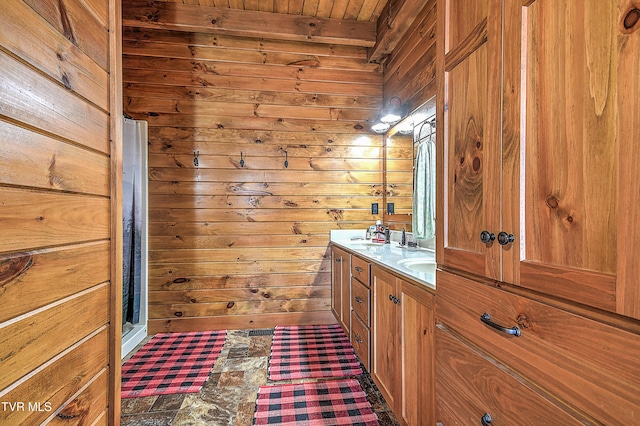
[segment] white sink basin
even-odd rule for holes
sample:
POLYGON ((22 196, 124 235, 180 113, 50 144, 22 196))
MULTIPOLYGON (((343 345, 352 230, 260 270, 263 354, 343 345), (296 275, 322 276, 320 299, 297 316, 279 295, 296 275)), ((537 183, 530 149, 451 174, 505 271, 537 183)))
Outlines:
POLYGON ((407 259, 401 260, 397 263, 411 270, 416 272, 435 273, 435 269, 436 265, 435 260, 431 259, 426 259, 417 258, 413 259, 407 259))

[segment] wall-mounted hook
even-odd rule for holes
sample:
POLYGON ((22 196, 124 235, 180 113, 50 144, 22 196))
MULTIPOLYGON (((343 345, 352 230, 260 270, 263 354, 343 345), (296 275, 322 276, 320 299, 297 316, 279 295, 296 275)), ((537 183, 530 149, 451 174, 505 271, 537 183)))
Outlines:
POLYGON ((284 151, 285 155, 284 167, 287 168, 288 168, 289 163, 288 162, 288 153, 286 150, 284 151))
POLYGON ((240 158, 240 163, 239 163, 241 167, 245 167, 245 162, 243 158, 243 152, 240 153, 241 160, 240 158))
POLYGON ((199 151, 194 151, 194 158, 193 163, 194 161, 194 166, 197 167, 199 166, 199 162, 198 158, 199 154, 199 151))

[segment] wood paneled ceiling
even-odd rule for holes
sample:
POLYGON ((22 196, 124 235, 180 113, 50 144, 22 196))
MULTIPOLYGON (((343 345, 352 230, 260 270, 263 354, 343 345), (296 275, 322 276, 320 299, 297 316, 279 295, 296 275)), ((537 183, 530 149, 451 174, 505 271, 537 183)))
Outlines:
POLYGON ((255 38, 298 41, 366 47, 368 62, 381 63, 386 60, 412 24, 418 11, 424 7, 425 0, 126 0, 123 9, 123 26, 176 31, 197 32, 255 38))
POLYGON ((376 22, 383 12, 388 0, 160 0, 167 2, 226 8, 242 10, 267 12, 307 16, 313 17, 376 22))

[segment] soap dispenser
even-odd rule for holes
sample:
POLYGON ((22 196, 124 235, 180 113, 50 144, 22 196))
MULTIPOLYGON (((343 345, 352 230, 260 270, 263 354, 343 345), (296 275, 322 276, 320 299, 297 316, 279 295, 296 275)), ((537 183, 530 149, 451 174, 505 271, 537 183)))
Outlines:
POLYGON ((372 237, 372 241, 379 242, 384 242, 384 227, 381 220, 377 220, 376 223, 375 230, 372 237))

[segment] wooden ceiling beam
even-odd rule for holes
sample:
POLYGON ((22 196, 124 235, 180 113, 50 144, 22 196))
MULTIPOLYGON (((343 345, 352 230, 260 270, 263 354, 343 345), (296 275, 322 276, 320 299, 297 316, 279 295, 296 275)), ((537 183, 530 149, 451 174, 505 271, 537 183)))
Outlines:
POLYGON ((255 11, 251 11, 168 2, 141 0, 128 0, 123 3, 123 27, 138 27, 179 31, 234 35, 244 37, 299 41, 367 47, 374 47, 376 39, 376 22, 323 18, 255 11))
POLYGON ((369 49, 368 58, 369 62, 381 63, 390 55, 409 29, 418 15, 420 10, 425 6, 425 0, 389 0, 382 12, 377 22, 377 41, 375 45, 369 49))

